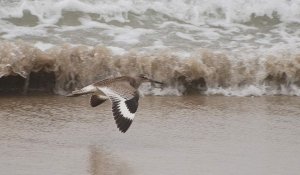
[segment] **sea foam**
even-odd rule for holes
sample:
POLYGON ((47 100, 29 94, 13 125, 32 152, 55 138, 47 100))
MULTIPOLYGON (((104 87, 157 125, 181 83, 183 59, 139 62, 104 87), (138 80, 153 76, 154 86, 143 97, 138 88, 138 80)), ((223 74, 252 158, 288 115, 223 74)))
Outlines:
POLYGON ((192 50, 200 48, 216 49, 217 48, 239 52, 241 48, 249 53, 255 51, 264 53, 266 49, 270 49, 279 44, 281 48, 293 50, 299 46, 299 32, 300 2, 296 0, 279 0, 275 2, 266 0, 232 1, 215 0, 209 1, 200 0, 196 1, 183 0, 179 1, 171 1, 167 0, 155 1, 144 0, 140 1, 132 0, 117 0, 113 1, 103 0, 99 1, 93 0, 32 1, 26 0, 19 1, 1 1, 0 6, 0 38, 10 40, 21 39, 35 43, 42 40, 54 44, 69 43, 91 45, 103 44, 124 49, 140 49, 151 48, 156 41, 162 41, 169 49, 178 50, 192 50))

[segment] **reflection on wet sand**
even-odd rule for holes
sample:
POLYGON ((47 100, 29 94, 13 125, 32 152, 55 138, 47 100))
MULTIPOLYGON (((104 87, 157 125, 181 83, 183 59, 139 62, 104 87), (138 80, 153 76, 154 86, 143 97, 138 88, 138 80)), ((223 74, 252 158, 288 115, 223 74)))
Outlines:
POLYGON ((101 149, 96 147, 97 146, 90 146, 89 151, 90 149, 90 155, 89 159, 90 163, 90 171, 91 175, 128 175, 132 174, 132 171, 125 162, 120 161, 120 158, 117 159, 112 157, 112 155, 108 155, 104 153, 101 149))

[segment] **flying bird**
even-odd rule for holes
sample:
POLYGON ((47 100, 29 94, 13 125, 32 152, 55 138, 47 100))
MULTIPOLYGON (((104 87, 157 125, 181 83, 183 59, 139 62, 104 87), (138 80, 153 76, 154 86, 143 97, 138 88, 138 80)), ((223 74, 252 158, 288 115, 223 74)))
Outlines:
POLYGON ((109 99, 112 104, 112 110, 115 121, 120 131, 124 133, 128 130, 134 118, 136 112, 138 108, 139 94, 138 89, 141 84, 145 82, 150 82, 160 84, 164 84, 162 83, 148 78, 143 75, 138 76, 134 77, 127 76, 123 76, 115 78, 111 78, 96 82, 87 86, 82 88, 83 89, 73 91, 71 94, 67 95, 69 97, 73 97, 82 95, 87 94, 93 94, 90 99, 90 106, 95 107, 103 103, 109 99))

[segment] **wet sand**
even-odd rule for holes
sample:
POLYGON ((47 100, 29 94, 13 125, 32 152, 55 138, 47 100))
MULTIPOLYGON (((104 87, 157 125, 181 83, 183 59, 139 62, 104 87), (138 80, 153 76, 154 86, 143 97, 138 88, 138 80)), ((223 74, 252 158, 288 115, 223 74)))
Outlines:
POLYGON ((21 175, 66 175, 141 174, 146 175, 161 174, 166 175, 187 174, 191 175, 202 174, 225 175, 241 174, 246 175, 260 174, 265 175, 300 174, 300 97, 275 96, 270 97, 230 97, 216 96, 160 97, 145 97, 141 99, 139 108, 134 122, 126 134, 120 133, 115 125, 111 112, 110 103, 106 103, 94 109, 88 105, 89 97, 67 98, 60 96, 37 95, 28 97, 1 96, 0 101, 0 174, 21 175))

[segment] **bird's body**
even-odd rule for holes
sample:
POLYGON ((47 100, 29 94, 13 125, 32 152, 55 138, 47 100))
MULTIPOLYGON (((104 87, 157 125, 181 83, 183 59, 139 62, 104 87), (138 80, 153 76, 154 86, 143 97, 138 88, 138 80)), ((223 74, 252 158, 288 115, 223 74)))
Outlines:
POLYGON ((102 80, 87 86, 79 90, 73 91, 69 96, 76 96, 93 93, 90 99, 90 103, 92 107, 96 107, 104 102, 109 98, 112 103, 112 110, 117 126, 121 132, 125 133, 130 126, 133 120, 138 107, 139 95, 138 89, 142 82, 147 82, 162 83, 147 78, 143 76, 133 77, 125 76, 120 77, 102 80))

